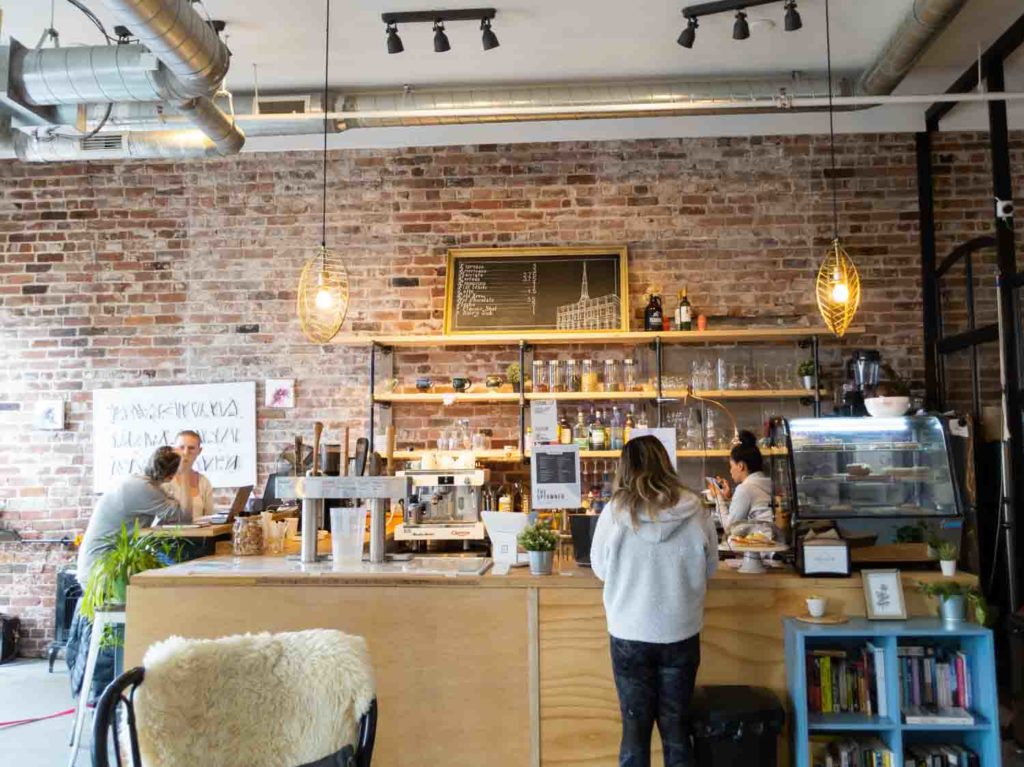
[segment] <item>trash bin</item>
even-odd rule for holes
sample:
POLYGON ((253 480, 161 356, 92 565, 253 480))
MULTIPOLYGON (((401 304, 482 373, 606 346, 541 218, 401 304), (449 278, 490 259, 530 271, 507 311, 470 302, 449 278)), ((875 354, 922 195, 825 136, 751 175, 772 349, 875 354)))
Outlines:
POLYGON ((738 686, 701 686, 695 690, 690 714, 696 763, 700 767, 776 767, 778 742, 785 719, 784 709, 778 698, 772 691, 765 688, 738 686))

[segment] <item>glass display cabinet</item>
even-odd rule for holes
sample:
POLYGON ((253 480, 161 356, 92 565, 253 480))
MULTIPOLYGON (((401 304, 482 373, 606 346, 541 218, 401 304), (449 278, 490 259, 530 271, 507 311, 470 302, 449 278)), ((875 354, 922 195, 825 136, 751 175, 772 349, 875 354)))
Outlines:
POLYGON ((855 520, 918 518, 922 521, 960 516, 962 512, 950 447, 950 440, 943 420, 934 416, 907 416, 891 418, 799 418, 775 423, 774 444, 785 444, 790 461, 777 461, 777 472, 787 473, 788 477, 776 476, 776 481, 790 487, 793 520, 855 520))

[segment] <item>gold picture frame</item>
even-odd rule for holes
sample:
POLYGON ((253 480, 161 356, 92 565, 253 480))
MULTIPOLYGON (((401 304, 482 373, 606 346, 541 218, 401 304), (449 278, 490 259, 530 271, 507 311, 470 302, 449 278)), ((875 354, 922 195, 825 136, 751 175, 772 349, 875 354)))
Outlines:
POLYGON ((901 578, 899 569, 880 569, 878 570, 862 570, 861 575, 865 598, 866 615, 869 620, 904 620, 908 617, 901 578))
MULTIPOLYGON (((628 248, 624 245, 592 245, 588 246, 557 247, 461 248, 450 249, 448 253, 445 287, 444 322, 444 334, 449 335, 513 335, 525 332, 562 332, 584 335, 589 334, 628 331, 630 323, 628 269, 628 248), (510 261, 521 262, 532 257, 542 264, 549 259, 565 261, 603 261, 616 260, 615 272, 618 284, 617 306, 618 318, 614 327, 597 327, 563 328, 551 323, 536 325, 522 325, 515 327, 486 327, 474 328, 460 327, 455 309, 458 298, 455 281, 459 261, 499 260, 504 258, 510 261)), ((603 303, 605 312, 612 303, 607 301, 608 295, 588 299, 584 286, 577 304, 584 305, 584 299, 603 303)), ((568 305, 556 308, 556 318, 561 309, 568 309, 568 305)))

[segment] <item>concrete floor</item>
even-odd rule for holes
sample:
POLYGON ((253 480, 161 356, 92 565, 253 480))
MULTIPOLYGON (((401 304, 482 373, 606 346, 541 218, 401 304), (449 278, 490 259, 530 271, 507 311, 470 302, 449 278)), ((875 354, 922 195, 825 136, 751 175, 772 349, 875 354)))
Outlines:
MULTIPOLYGON (((66 665, 61 657, 55 664, 53 674, 47 673, 47 661, 22 659, 0 666, 0 722, 10 721, 51 714, 72 708, 74 704, 70 694, 66 665)), ((70 754, 69 742, 73 719, 71 715, 14 727, 0 728, 0 764, 12 767, 56 767, 67 764, 70 754)), ((89 749, 91 745, 91 712, 87 719, 77 763, 81 767, 87 767, 92 763, 89 749)))

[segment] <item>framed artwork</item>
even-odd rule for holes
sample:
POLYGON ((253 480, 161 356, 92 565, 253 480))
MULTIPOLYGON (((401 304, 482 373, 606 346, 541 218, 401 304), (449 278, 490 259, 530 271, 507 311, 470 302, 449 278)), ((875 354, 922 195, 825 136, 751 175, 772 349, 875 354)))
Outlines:
POLYGON ((65 404, 63 400, 40 400, 35 403, 33 413, 33 428, 45 430, 63 430, 65 426, 65 404))
POLYGON ((896 569, 866 570, 861 571, 866 604, 866 615, 869 620, 905 620, 907 616, 900 571, 896 569))
POLYGON ((295 405, 295 400, 294 379, 267 379, 265 383, 265 406, 272 408, 293 408, 295 405))
POLYGON ((626 246, 589 246, 585 247, 533 247, 455 249, 449 250, 446 279, 444 328, 446 334, 513 333, 535 331, 554 331, 572 333, 629 331, 629 304, 627 250, 626 246))

